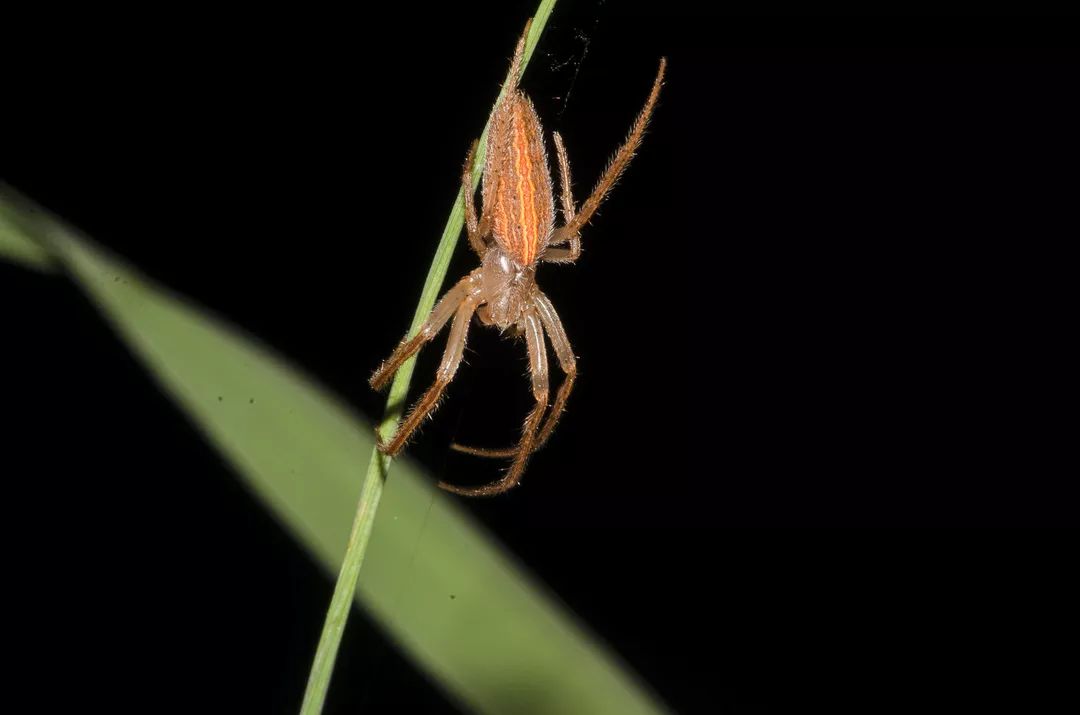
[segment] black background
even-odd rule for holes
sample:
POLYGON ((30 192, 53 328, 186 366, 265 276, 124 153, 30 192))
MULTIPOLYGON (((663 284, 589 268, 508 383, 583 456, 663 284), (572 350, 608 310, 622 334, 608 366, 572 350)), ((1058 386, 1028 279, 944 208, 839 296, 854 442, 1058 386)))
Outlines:
MULTIPOLYGON (((1075 321, 1053 317, 1065 303, 1064 246, 1076 238, 1077 68, 1071 19, 821 14, 693 14, 684 7, 585 2, 558 7, 523 83, 548 128, 565 136, 580 201, 625 133, 664 54, 670 77, 640 155, 583 237, 586 253, 575 267, 544 266, 538 279, 559 310, 579 358, 580 382, 551 444, 533 458, 521 489, 469 507, 680 712, 963 709, 978 700, 1060 705, 1069 668, 1055 648, 1076 642, 1073 532, 782 527, 1035 527, 1076 525, 1075 469, 1062 460, 1070 408, 1056 366, 1075 321)), ((177 8, 147 17, 99 14, 20 26, 34 53, 10 51, 2 178, 170 286, 258 335, 371 416, 382 409, 365 380, 405 330, 453 197, 466 147, 482 126, 531 3, 465 4, 457 15, 436 18, 410 6, 382 8, 378 21, 313 10, 229 12, 177 8)), ((0 265, 6 373, 21 377, 5 386, 8 568, 22 621, 47 624, 45 641, 19 639, 26 675, 47 701, 71 698, 133 710, 202 709, 210 692, 235 712, 295 711, 332 587, 161 394, 70 282, 0 265)), ((449 442, 510 443, 529 405, 523 346, 477 328, 448 399, 409 450, 438 476, 465 484, 496 479, 502 465, 448 452, 449 442)), ((328 709, 454 710, 359 612, 348 630, 328 709), (377 663, 377 681, 348 676, 377 663)), ((463 242, 450 267, 451 280, 476 264, 463 242)), ((422 355, 414 386, 432 373, 439 349, 422 355)))

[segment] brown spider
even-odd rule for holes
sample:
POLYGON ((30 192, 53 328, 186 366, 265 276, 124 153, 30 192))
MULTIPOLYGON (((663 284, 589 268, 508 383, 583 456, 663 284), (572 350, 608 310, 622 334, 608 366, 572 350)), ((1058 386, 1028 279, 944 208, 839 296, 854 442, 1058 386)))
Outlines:
POLYGON ((560 174, 563 226, 555 228, 553 187, 540 122, 531 101, 517 89, 528 26, 518 42, 509 72, 507 92, 492 112, 482 184, 482 211, 478 221, 471 185, 471 173, 478 141, 469 150, 462 175, 467 236, 471 246, 482 259, 482 264, 441 297, 416 336, 406 338, 370 378, 372 388, 381 390, 400 367, 452 319, 449 339, 433 385, 412 408, 388 443, 378 443, 382 454, 396 455, 425 418, 434 410, 446 386, 452 381, 462 359, 470 320, 474 312, 483 324, 525 335, 535 406, 528 416, 518 446, 502 451, 452 445, 459 451, 485 457, 514 457, 504 478, 480 487, 461 487, 440 482, 439 487, 465 496, 493 496, 518 485, 530 454, 547 442, 564 408, 576 376, 576 360, 555 308, 534 281, 537 263, 574 263, 581 253, 579 230, 589 221, 638 148, 661 89, 667 60, 662 59, 651 91, 624 144, 611 161, 590 196, 576 212, 571 191, 570 168, 563 141, 557 132, 553 134, 560 174), (548 406, 549 386, 545 331, 566 376, 545 423, 540 423, 548 406))

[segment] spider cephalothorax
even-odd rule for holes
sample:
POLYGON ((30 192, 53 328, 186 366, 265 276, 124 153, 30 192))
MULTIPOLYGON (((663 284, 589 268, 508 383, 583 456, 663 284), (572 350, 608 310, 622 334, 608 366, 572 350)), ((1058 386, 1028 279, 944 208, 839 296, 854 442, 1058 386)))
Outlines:
POLYGON ((521 327, 520 322, 532 301, 537 288, 535 281, 535 264, 522 265, 512 258, 496 243, 489 247, 484 255, 482 265, 477 274, 480 281, 480 290, 485 302, 478 307, 477 315, 483 324, 495 326, 503 331, 512 327, 521 327))
POLYGON ((477 146, 475 142, 468 154, 462 176, 465 200, 466 229, 470 245, 482 259, 481 265, 444 294, 416 335, 406 338, 369 380, 375 390, 384 387, 400 366, 451 321, 450 336, 433 385, 410 410, 390 442, 378 444, 383 454, 396 455, 426 416, 430 414, 461 363, 470 319, 475 314, 483 324, 522 334, 526 341, 535 406, 527 418, 518 446, 501 451, 453 445, 457 450, 480 456, 514 459, 504 478, 487 485, 470 488, 440 483, 439 487, 467 496, 490 496, 506 491, 519 483, 530 454, 546 442, 565 406, 576 376, 576 360, 555 308, 534 281, 539 262, 573 263, 581 253, 579 230, 588 222, 639 146, 662 85, 666 64, 663 58, 647 102, 635 121, 627 140, 614 157, 589 197, 577 211, 572 198, 569 163, 561 137, 554 133, 561 183, 561 207, 564 225, 555 229, 554 192, 540 122, 530 100, 517 89, 528 27, 517 46, 502 100, 496 105, 491 118, 482 183, 482 212, 477 216, 470 177, 477 146), (547 416, 549 391, 545 332, 566 377, 547 416))

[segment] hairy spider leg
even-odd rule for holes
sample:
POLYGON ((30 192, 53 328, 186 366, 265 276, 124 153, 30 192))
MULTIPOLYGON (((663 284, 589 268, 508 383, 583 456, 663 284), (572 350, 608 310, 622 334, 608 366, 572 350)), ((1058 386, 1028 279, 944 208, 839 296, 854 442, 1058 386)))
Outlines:
POLYGON ((521 438, 517 448, 513 452, 514 460, 505 476, 501 479, 486 485, 475 487, 464 487, 443 482, 438 483, 439 488, 464 496, 494 496, 507 491, 519 483, 530 455, 534 449, 534 444, 541 421, 548 405, 549 381, 545 341, 541 317, 532 310, 524 316, 524 331, 529 359, 532 388, 535 405, 526 419, 521 438))
POLYGON ((591 194, 583 203, 575 218, 556 230, 550 245, 559 245, 571 240, 591 218, 629 163, 641 142, 646 128, 659 96, 666 69, 666 58, 662 58, 649 96, 643 108, 636 118, 626 141, 610 162, 591 194))
MULTIPOLYGON (((401 422, 390 441, 384 444, 380 439, 377 446, 381 452, 390 456, 396 455, 427 416, 435 409, 444 390, 454 377, 462 359, 470 320, 480 302, 478 291, 467 292, 464 297, 458 298, 457 291, 463 284, 472 289, 473 275, 469 276, 444 297, 436 308, 437 312, 446 302, 453 307, 452 301, 456 299, 457 305, 443 357, 432 386, 417 402, 401 422)), ((393 362, 398 353, 410 349, 415 353, 419 346, 412 347, 414 340, 405 342, 387 363, 393 362)), ((437 317, 433 312, 432 319, 437 318, 440 328, 447 321, 441 314, 437 317)), ((397 360, 395 370, 408 358, 404 356, 397 360)), ((380 376, 385 366, 373 378, 380 376)))
POLYGON ((472 186, 472 174, 475 157, 480 140, 474 140, 468 152, 462 175, 462 188, 464 207, 466 234, 471 248, 482 258, 487 248, 484 238, 489 232, 489 222, 486 216, 483 223, 478 222, 475 204, 475 193, 472 186))
MULTIPOLYGON (((564 409, 576 378, 576 360, 562 324, 553 305, 546 295, 538 291, 535 298, 536 310, 548 335, 565 378, 558 391, 552 408, 532 447, 533 452, 540 449, 547 441, 554 429, 564 409)), ((506 458, 516 456, 519 448, 497 449, 477 448, 454 443, 450 447, 457 451, 477 456, 495 458, 506 458)))
MULTIPOLYGON (((561 199, 564 224, 569 224, 574 220, 576 213, 572 192, 570 168, 567 153, 561 135, 557 132, 552 132, 556 149, 560 174, 561 192, 561 199)), ((555 241, 550 242, 541 259, 542 261, 552 263, 573 263, 580 257, 581 249, 581 243, 580 234, 575 234, 560 238, 559 243, 570 243, 569 249, 550 247, 555 241)))
POLYGON ((425 322, 413 337, 406 336, 392 354, 382 363, 369 380, 370 386, 376 390, 382 390, 404 362, 414 355, 425 344, 434 338, 451 318, 468 295, 478 289, 479 281, 475 272, 462 279, 443 296, 434 307, 425 322))

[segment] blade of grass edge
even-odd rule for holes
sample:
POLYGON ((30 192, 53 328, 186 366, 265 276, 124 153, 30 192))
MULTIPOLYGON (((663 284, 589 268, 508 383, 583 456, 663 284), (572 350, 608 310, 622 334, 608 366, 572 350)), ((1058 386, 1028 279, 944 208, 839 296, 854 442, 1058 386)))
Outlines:
MULTIPOLYGON (((317 648, 301 708, 301 715, 318 715, 322 711, 344 629, 355 595, 358 579, 391 460, 373 449, 345 554, 317 648)), ((430 267, 409 332, 410 337, 416 333, 432 309, 443 284, 449 263, 462 229, 464 217, 464 193, 459 190, 430 267)), ((415 365, 414 358, 407 361, 398 371, 391 385, 384 417, 377 428, 381 439, 389 439, 397 428, 415 365)), ((521 71, 525 70, 557 0, 541 0, 531 24, 525 47, 521 71)), ((472 186, 476 188, 483 165, 490 118, 481 135, 472 177, 472 186)), ((507 84, 505 80, 495 104, 503 97, 507 84)))
MULTIPOLYGON (((64 267, 157 380, 274 514, 328 570, 339 566, 351 510, 361 485, 350 475, 370 450, 372 431, 347 413, 332 395, 318 388, 284 361, 216 319, 150 282, 0 183, 0 256, 28 268, 53 272, 64 267), (244 393, 243 410, 221 410, 220 394, 244 393), (266 443, 286 442, 284 465, 279 448, 263 454, 266 443), (315 444, 295 443, 300 432, 318 435, 315 444), (246 394, 273 396, 248 408, 246 394), (258 419, 271 419, 270 432, 258 419)), ((665 709, 605 647, 460 510, 412 466, 401 465, 388 485, 363 570, 358 600, 408 653, 469 709, 487 713, 507 712, 528 704, 531 712, 659 713, 665 709)))
POLYGON ((0 182, 0 256, 21 265, 25 268, 47 272, 55 271, 55 264, 48 251, 28 236, 43 233, 35 224, 40 223, 39 215, 31 204, 26 203, 17 210, 15 204, 4 201, 4 185, 0 182))
MULTIPOLYGON (((18 242, 44 249, 52 267, 64 267, 156 380, 285 527, 330 571, 338 569, 360 485, 355 469, 371 451, 374 432, 322 388, 259 343, 159 286, 0 184, 0 212, 18 220, 0 224, 0 233, 21 226, 20 235, 0 236, 0 248, 18 242)), ((663 707, 606 646, 602 644, 461 509, 406 459, 395 468, 395 478, 388 482, 364 566, 357 600, 405 651, 467 709, 483 713, 503 713, 520 709, 526 696, 532 713, 586 712, 637 715, 664 712, 663 707)))

